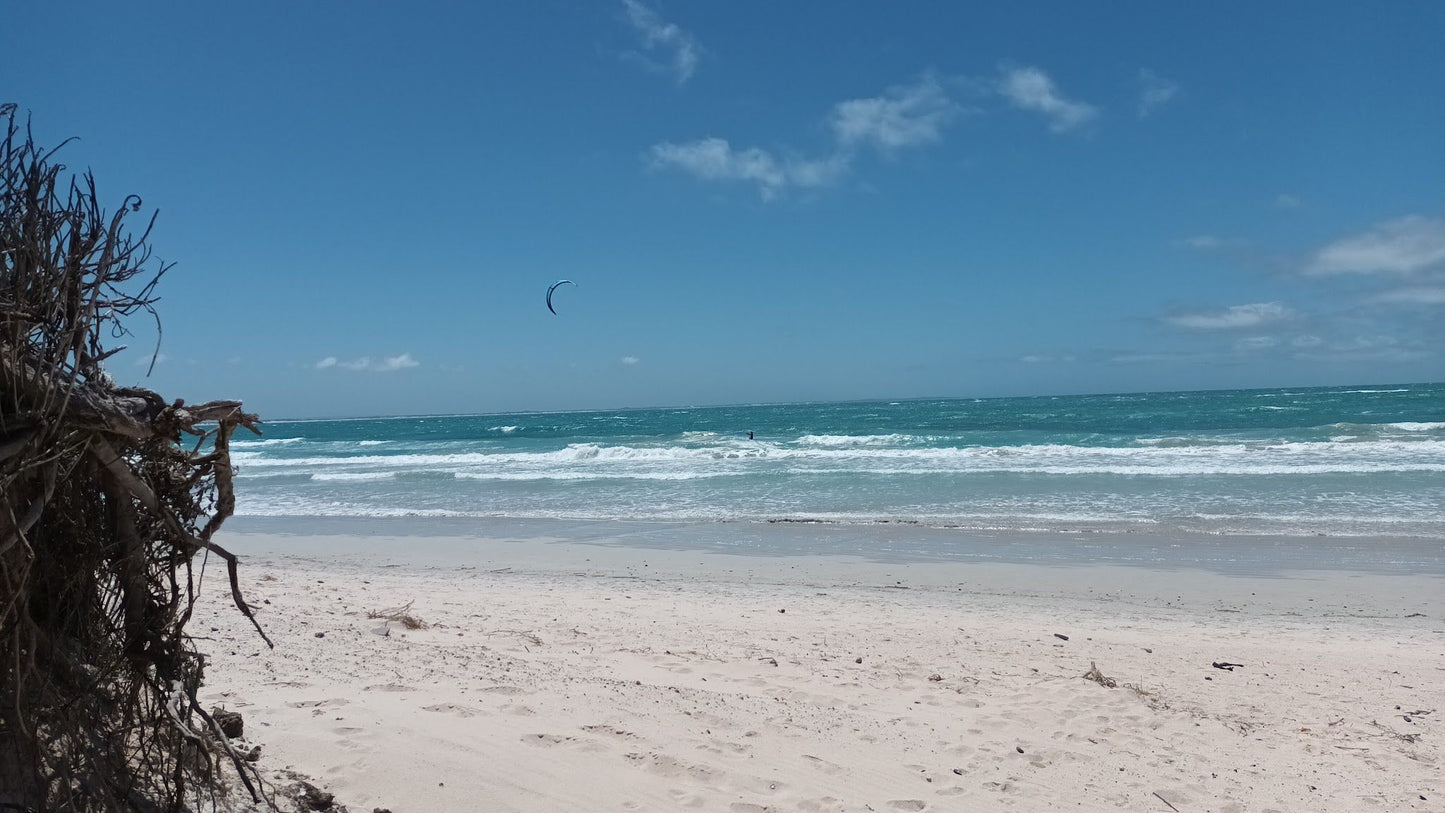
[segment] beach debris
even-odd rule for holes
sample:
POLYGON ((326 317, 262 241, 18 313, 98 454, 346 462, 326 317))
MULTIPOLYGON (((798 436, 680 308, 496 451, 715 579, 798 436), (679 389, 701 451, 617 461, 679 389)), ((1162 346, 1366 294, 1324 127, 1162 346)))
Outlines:
POLYGON ((953 768, 952 773, 960 776, 964 775, 964 770, 961 768, 953 768))
POLYGON ((1100 671, 1095 663, 1091 660, 1091 669, 1081 677, 1095 682, 1102 686, 1112 689, 1117 687, 1117 681, 1110 677, 1106 676, 1100 671))
POLYGON ((554 315, 558 315, 553 306, 552 300, 554 291, 560 286, 565 284, 569 284, 576 287, 576 283, 568 279, 564 279, 556 282, 549 286, 546 295, 546 305, 548 309, 554 315))
POLYGON ((1424 613, 1415 612, 1417 613, 1411 613, 1403 617, 1407 618, 1426 617, 1424 613))
POLYGON ((1064 641, 1069 641, 1069 636, 1063 634, 1053 633, 1054 637, 1064 641))
POLYGON ((767 663, 775 667, 779 665, 775 657, 764 657, 758 659, 760 662, 767 663))
POLYGON ((291 787, 291 794, 300 805, 306 810, 319 811, 331 810, 334 805, 334 795, 318 788, 309 782, 303 780, 291 787))
POLYGON ((259 745, 254 745, 244 756, 245 761, 253 763, 259 761, 261 754, 263 748, 259 745))
POLYGON ((382 619, 393 622, 399 623, 408 630, 428 629, 429 625, 419 617, 412 614, 411 609, 414 603, 409 601, 404 605, 396 607, 370 611, 366 614, 369 619, 382 619))
POLYGON ((1241 663, 1233 663, 1225 661, 1218 662, 1212 662, 1211 667, 1232 672, 1237 667, 1242 667, 1245 665, 1241 663))
POLYGON ((323 632, 316 632, 315 634, 314 632, 314 637, 319 639, 325 637, 325 633, 323 632))
POLYGON ((940 682, 944 679, 942 675, 938 673, 933 673, 927 678, 931 682, 940 682))
POLYGON ((243 735, 244 724, 242 716, 239 712, 231 711, 218 707, 211 710, 211 716, 223 734, 229 738, 237 738, 243 735))
POLYGON ((1156 791, 1152 794, 1158 798, 1166 805, 1172 810, 1176 811, 1176 813, 1179 813, 1178 808, 1171 803, 1156 791))

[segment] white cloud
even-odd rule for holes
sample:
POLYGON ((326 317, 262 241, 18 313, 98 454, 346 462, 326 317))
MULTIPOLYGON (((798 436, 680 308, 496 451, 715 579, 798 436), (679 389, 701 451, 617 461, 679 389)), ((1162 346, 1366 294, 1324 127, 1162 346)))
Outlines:
POLYGON ((158 366, 169 361, 170 357, 164 353, 160 353, 153 356, 146 356, 139 358, 135 361, 135 365, 139 367, 148 367, 152 365, 158 366))
POLYGON ((1032 354, 1020 357, 1018 361, 1029 364, 1037 364, 1058 362, 1065 363, 1070 363, 1076 360, 1074 355, 1061 355, 1057 356, 1049 355, 1032 354))
POLYGON ((413 358, 410 353, 404 353, 397 356, 387 357, 377 364, 374 369, 379 372, 388 372, 417 367, 421 364, 413 358))
POLYGON ((914 85, 892 87, 882 96, 843 101, 834 106, 831 118, 832 128, 839 143, 846 148, 860 144, 871 144, 884 151, 938 142, 944 125, 958 112, 958 107, 947 95, 934 76, 925 76, 914 85))
POLYGON ((1406 274, 1445 263, 1445 220, 1410 215, 1379 224, 1367 232, 1337 241, 1319 250, 1305 271, 1310 274, 1319 276, 1358 273, 1364 274, 1381 273, 1406 274))
POLYGON ((1141 119, 1166 105, 1177 93, 1179 89, 1177 84, 1159 76, 1149 69, 1145 68, 1140 70, 1138 78, 1140 87, 1140 95, 1136 113, 1141 119))
POLYGON ((1034 67, 1006 68, 997 84, 997 91, 1016 107, 1043 114, 1051 119, 1050 129, 1056 132, 1064 132, 1075 129, 1089 122, 1098 115, 1097 109, 1085 103, 1069 100, 1060 95, 1052 79, 1041 69, 1034 67))
POLYGON ((1300 198, 1296 196, 1282 193, 1276 196, 1274 203, 1276 207, 1284 209, 1294 209, 1299 207, 1302 202, 1300 198))
POLYGON ((1252 336, 1241 338, 1235 341, 1234 346, 1235 350, 1241 352, 1250 352, 1263 350, 1275 347, 1279 344, 1279 340, 1271 336, 1252 336))
POLYGON ((1304 334, 1292 338, 1290 343, 1294 347, 1302 349, 1317 347, 1323 343, 1323 339, 1314 335, 1304 334))
POLYGON ((666 142, 654 145, 651 150, 652 164, 654 168, 676 168, 707 181, 738 181, 756 184, 765 199, 769 199, 788 187, 818 187, 830 183, 847 168, 846 160, 842 156, 821 160, 786 160, 777 158, 768 151, 758 148, 734 150, 724 138, 706 138, 691 143, 677 144, 666 142))
POLYGON ((640 360, 638 357, 628 355, 621 358, 620 361, 623 365, 627 365, 629 366, 638 364, 640 360))
POLYGON ((382 373, 417 367, 421 364, 413 358, 409 352, 376 360, 368 356, 364 356, 350 361, 343 361, 334 356, 328 356, 315 364, 316 369, 340 368, 355 371, 369 371, 382 373))
POLYGON ((1233 306, 1220 311, 1213 311, 1181 314, 1165 317, 1165 322, 1177 327, 1199 330, 1226 330, 1251 328, 1287 319, 1293 315, 1289 309, 1278 302, 1248 304, 1233 306))
POLYGON ((1440 305, 1445 304, 1445 286, 1418 286, 1397 289, 1383 292, 1374 296, 1372 301, 1384 304, 1409 305, 1440 305))
POLYGON ((643 47, 649 51, 663 51, 669 58, 668 64, 660 65, 644 58, 644 64, 654 65, 672 74, 679 85, 687 82, 695 71, 701 55, 701 48, 692 35, 673 23, 665 21, 651 8, 636 0, 623 0, 627 19, 639 36, 643 47))

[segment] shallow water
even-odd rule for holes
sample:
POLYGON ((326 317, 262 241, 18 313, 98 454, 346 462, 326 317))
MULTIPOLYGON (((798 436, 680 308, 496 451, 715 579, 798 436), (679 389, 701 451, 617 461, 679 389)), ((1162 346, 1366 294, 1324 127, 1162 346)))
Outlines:
POLYGON ((740 523, 818 522, 845 527, 900 525, 985 532, 1076 531, 1285 537, 1445 539, 1445 384, 991 399, 961 399, 269 422, 263 439, 237 440, 239 515, 246 516, 380 517, 400 516, 740 523))

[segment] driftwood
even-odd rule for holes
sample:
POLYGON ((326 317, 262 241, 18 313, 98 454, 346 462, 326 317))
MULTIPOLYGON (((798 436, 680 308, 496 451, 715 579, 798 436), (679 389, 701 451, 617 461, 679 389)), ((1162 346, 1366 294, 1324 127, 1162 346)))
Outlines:
POLYGON ((126 218, 141 209, 140 198, 128 196, 114 214, 102 209, 92 174, 71 175, 35 142, 13 105, 0 105, 0 444, 0 809, 55 811, 191 810, 215 804, 222 762, 230 762, 255 799, 254 772, 230 747, 216 723, 196 701, 205 663, 185 632, 210 555, 225 561, 233 603, 255 623, 239 585, 236 558, 212 539, 235 506, 229 440, 238 427, 257 432, 257 419, 234 400, 188 405, 145 389, 117 386, 103 370, 103 361, 121 349, 104 343, 126 336, 129 317, 154 315, 155 285, 172 266, 153 262, 148 242, 155 215, 136 234, 126 228, 126 218))

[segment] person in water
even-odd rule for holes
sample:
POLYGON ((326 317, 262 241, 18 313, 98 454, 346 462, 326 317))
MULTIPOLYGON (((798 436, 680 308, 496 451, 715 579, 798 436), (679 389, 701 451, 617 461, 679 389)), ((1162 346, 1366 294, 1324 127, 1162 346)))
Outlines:
POLYGON ((754 432, 749 430, 748 435, 748 439, 753 441, 754 437, 754 432))

